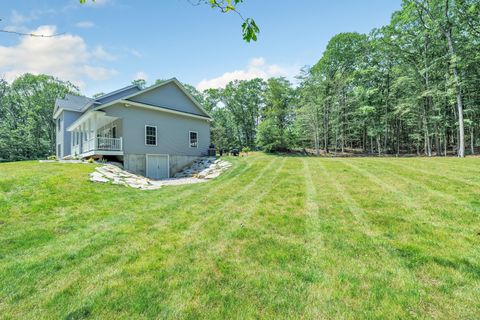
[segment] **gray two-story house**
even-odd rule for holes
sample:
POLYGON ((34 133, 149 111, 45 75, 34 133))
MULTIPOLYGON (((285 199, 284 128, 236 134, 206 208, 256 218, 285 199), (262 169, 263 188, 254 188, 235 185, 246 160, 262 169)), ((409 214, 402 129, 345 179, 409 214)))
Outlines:
POLYGON ((66 95, 64 99, 57 99, 53 117, 56 122, 56 154, 58 158, 73 157, 115 160, 123 163, 125 169, 154 179, 168 178, 196 159, 208 154, 210 143, 210 124, 211 118, 198 102, 190 95, 179 81, 175 78, 142 90, 134 85, 123 88, 96 98, 89 98, 81 96, 66 95))

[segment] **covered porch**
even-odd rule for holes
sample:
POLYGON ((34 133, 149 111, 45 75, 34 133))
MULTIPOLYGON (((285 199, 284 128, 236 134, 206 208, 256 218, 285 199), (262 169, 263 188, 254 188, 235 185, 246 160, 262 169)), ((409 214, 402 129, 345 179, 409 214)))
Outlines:
POLYGON ((108 116, 102 111, 90 111, 83 115, 70 126, 66 129, 71 133, 71 156, 77 156, 82 158, 94 156, 109 155, 123 155, 122 119, 108 116))

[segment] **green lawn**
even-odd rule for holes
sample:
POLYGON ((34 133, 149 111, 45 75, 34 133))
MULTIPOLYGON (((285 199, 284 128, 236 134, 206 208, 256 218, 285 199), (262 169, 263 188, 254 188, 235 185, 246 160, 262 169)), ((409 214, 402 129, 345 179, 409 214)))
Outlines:
POLYGON ((403 318, 474 319, 480 317, 480 158, 392 159, 327 159, 257 155, 231 160, 235 167, 217 179, 203 184, 169 187, 154 191, 140 191, 119 186, 94 184, 87 180, 94 165, 46 164, 31 162, 0 164, 0 319, 165 318, 175 319, 284 318, 366 318, 403 318))

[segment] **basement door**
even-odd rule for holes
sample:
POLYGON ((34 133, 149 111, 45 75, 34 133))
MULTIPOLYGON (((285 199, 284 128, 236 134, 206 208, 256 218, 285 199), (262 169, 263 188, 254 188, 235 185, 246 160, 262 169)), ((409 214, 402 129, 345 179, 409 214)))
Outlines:
POLYGON ((157 180, 169 178, 169 155, 163 155, 147 154, 146 157, 146 175, 148 178, 157 180))

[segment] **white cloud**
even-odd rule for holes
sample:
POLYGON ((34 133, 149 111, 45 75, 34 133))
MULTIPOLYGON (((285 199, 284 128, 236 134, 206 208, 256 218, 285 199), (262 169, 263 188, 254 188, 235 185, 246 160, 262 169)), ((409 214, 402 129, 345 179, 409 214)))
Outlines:
POLYGON ((145 72, 141 71, 137 72, 134 76, 132 80, 137 80, 142 79, 146 81, 148 81, 149 77, 148 76, 145 72))
POLYGON ((114 76, 118 74, 117 70, 94 66, 86 65, 82 67, 82 73, 89 77, 90 79, 98 81, 103 80, 107 80, 114 76))
POLYGON ((31 15, 29 16, 23 15, 19 13, 15 10, 13 10, 10 19, 10 23, 14 25, 21 25, 34 19, 35 19, 35 16, 31 15))
POLYGON ((258 67, 263 67, 266 63, 264 58, 262 57, 252 58, 249 64, 250 66, 260 68, 258 67))
MULTIPOLYGON (((103 54, 101 50, 96 49, 90 52, 83 38, 69 34, 65 34, 50 38, 21 37, 18 44, 11 46, 0 46, 0 74, 4 76, 7 81, 12 81, 21 74, 29 72, 35 74, 43 73, 55 76, 63 80, 68 80, 78 85, 83 88, 85 83, 88 79, 95 80, 105 80, 117 74, 116 70, 94 65, 95 59, 99 59, 99 53, 103 54)), ((36 34, 51 35, 56 34, 57 31, 55 26, 40 26, 36 30, 30 31, 36 34)))
POLYGON ((75 26, 79 28, 91 28, 95 26, 95 24, 91 21, 80 21, 76 23, 75 26))
POLYGON ((102 46, 97 46, 91 54, 92 56, 93 57, 98 59, 101 60, 111 61, 116 60, 117 57, 112 54, 108 53, 102 46))
POLYGON ((22 14, 15 10, 14 9, 11 13, 10 17, 6 20, 8 23, 8 25, 2 28, 5 30, 15 32, 26 33, 30 30, 24 25, 36 19, 38 19, 38 14, 32 12, 28 15, 22 14))
POLYGON ((135 49, 131 49, 130 52, 131 54, 137 58, 139 58, 143 57, 142 53, 139 51, 135 49))
POLYGON ((223 88, 230 82, 234 80, 250 80, 256 78, 267 79, 273 77, 286 77, 291 81, 298 72, 300 68, 297 66, 282 66, 275 64, 267 64, 265 59, 262 57, 258 57, 250 60, 245 69, 227 72, 218 77, 210 79, 204 79, 197 84, 196 88, 202 91, 211 88, 223 88))
POLYGON ((40 19, 43 16, 47 15, 51 16, 56 14, 56 9, 50 9, 52 8, 48 9, 34 9, 25 14, 19 12, 15 10, 12 10, 11 14, 8 20, 7 20, 10 25, 19 26, 23 26, 27 24, 32 21, 40 19))

